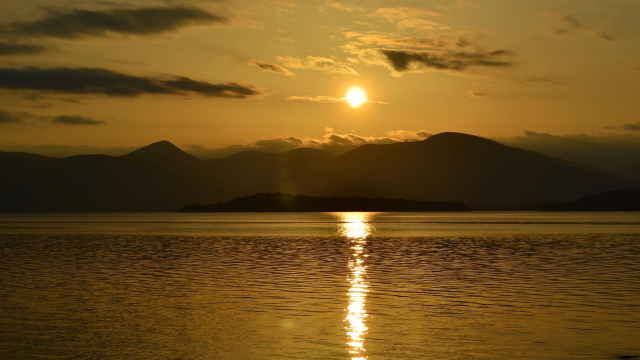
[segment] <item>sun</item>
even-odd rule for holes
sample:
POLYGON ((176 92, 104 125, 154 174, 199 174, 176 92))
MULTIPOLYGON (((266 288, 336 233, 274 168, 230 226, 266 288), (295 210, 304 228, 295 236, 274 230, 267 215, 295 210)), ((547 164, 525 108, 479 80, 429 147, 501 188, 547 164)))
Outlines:
POLYGON ((348 91, 348 92, 346 96, 346 99, 348 103, 349 103, 351 107, 356 108, 358 107, 367 101, 366 95, 362 89, 358 88, 353 88, 348 91))

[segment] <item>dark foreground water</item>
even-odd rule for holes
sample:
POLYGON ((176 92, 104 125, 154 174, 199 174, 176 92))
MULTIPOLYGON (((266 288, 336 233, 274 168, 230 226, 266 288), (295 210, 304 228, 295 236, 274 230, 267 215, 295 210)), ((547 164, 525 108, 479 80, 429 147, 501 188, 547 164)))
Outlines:
POLYGON ((350 213, 312 214, 170 214, 0 215, 0 359, 484 359, 613 359, 640 354, 640 213, 578 213, 560 214, 506 213, 437 214, 419 213, 350 213))

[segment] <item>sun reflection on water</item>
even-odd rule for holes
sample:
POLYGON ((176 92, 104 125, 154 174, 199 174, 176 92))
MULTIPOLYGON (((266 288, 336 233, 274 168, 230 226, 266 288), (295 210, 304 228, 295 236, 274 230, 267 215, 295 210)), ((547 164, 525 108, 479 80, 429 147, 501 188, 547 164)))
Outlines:
POLYGON ((363 360, 368 358, 364 355, 365 350, 364 343, 364 336, 367 330, 366 321, 367 314, 366 309, 366 296, 369 291, 366 279, 366 270, 365 259, 368 255, 364 254, 364 248, 366 244, 366 238, 371 234, 371 226, 367 223, 369 214, 365 213, 340 213, 341 222, 340 233, 348 238, 350 241, 352 253, 348 264, 350 271, 348 279, 351 285, 348 293, 349 299, 346 316, 348 341, 347 343, 352 360, 363 360))

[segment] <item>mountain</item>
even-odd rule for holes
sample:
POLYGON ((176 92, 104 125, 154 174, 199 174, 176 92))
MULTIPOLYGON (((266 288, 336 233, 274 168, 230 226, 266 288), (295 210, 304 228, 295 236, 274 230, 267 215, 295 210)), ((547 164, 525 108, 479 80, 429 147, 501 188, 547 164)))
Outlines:
POLYGON ((626 182, 614 174, 550 156, 503 145, 494 141, 470 135, 450 132, 438 134, 419 142, 398 143, 387 145, 364 145, 336 159, 332 172, 331 178, 340 180, 332 182, 330 192, 335 196, 375 196, 391 198, 409 198, 418 200, 453 201, 486 204, 514 204, 536 202, 545 199, 571 200, 583 195, 603 190, 609 190, 624 187, 626 182))
POLYGON ((32 211, 42 212, 71 211, 170 211, 179 208, 188 198, 193 203, 204 199, 215 200, 215 189, 200 178, 187 175, 147 161, 126 157, 114 157, 103 155, 80 155, 66 158, 43 161, 42 159, 24 158, 19 162, 10 162, 0 157, 0 211, 9 212, 32 211))
POLYGON ((179 163, 196 164, 200 162, 200 159, 192 155, 186 153, 173 144, 168 141, 164 140, 149 145, 134 151, 126 155, 127 158, 135 158, 145 160, 163 165, 170 162, 179 163))
POLYGON ((472 204, 513 204, 552 201, 568 201, 591 193, 637 186, 622 176, 533 152, 507 146, 479 137, 457 133, 442 133, 418 142, 408 142, 380 145, 364 145, 337 158, 321 150, 302 148, 281 153, 243 152, 221 159, 201 160, 184 152, 167 141, 157 142, 120 157, 101 155, 82 155, 59 159, 21 153, 0 153, 0 211, 174 211, 186 204, 202 203, 209 204, 259 193, 279 192, 300 195, 332 197, 400 198, 425 201, 451 201, 472 204))

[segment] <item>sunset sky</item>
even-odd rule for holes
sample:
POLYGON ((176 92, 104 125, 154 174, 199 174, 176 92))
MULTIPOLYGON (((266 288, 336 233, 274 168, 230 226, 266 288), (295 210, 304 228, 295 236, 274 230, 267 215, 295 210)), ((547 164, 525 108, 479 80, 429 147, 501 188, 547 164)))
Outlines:
POLYGON ((444 131, 462 132, 529 146, 618 146, 639 151, 640 115, 640 0, 584 0, 562 1, 529 0, 373 1, 138 1, 75 1, 1 0, 0 10, 0 151, 29 151, 59 156, 85 152, 119 153, 160 140, 167 140, 201 157, 220 156, 244 149, 279 151, 307 145, 338 153, 365 142, 382 143, 422 138, 444 131), (344 101, 348 89, 360 87, 369 100, 355 109, 344 101))

